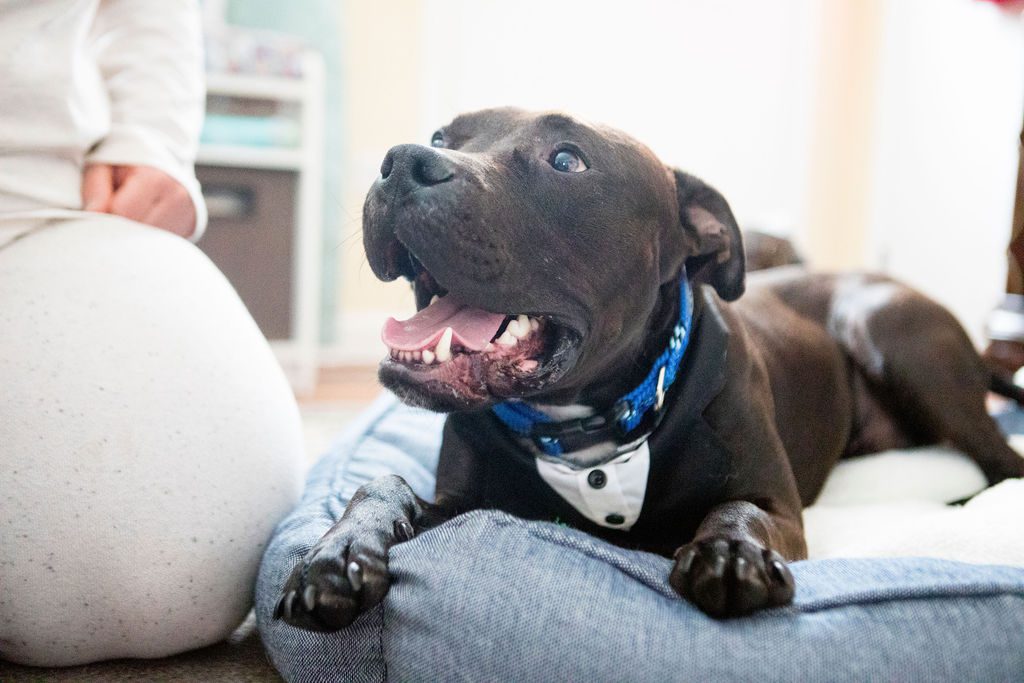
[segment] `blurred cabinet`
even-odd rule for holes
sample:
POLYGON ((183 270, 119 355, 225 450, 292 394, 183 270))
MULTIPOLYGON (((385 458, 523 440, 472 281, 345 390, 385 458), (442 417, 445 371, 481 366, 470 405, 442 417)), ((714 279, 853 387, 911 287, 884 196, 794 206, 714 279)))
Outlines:
POLYGON ((287 78, 225 73, 207 74, 207 118, 197 162, 197 177, 202 185, 210 216, 207 231, 199 245, 230 280, 270 343, 298 394, 312 390, 316 379, 319 339, 323 164, 323 65, 318 55, 311 53, 303 57, 301 77, 287 78))
POLYGON ((292 335, 292 322, 295 310, 293 273, 295 249, 295 172, 241 168, 230 168, 203 165, 197 171, 211 216, 209 227, 199 245, 229 279, 249 309, 264 335, 273 342, 287 341, 292 335))

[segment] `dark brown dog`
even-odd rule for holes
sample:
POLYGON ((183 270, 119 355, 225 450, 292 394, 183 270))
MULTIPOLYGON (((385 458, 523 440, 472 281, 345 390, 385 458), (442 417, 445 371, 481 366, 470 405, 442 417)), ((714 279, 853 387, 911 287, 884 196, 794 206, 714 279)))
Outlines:
POLYGON ((746 272, 750 272, 791 265, 799 265, 803 262, 790 240, 762 232, 745 228, 742 233, 746 272))
MULTIPOLYGON (((808 275, 798 270, 775 269, 746 293, 743 250, 735 221, 722 195, 692 175, 666 168, 647 148, 621 133, 561 115, 502 109, 463 115, 435 134, 432 148, 408 144, 391 149, 364 206, 365 244, 370 263, 379 278, 412 280, 420 313, 405 323, 390 322, 383 337, 394 349, 379 371, 382 382, 410 403, 453 413, 446 424, 434 504, 425 503, 398 477, 384 477, 359 489, 344 515, 297 567, 285 586, 276 616, 308 630, 336 630, 382 599, 388 588, 387 549, 458 513, 487 506, 532 519, 562 521, 618 544, 675 556, 670 584, 711 616, 732 616, 790 601, 795 587, 785 561, 806 557, 800 509, 814 500, 834 463, 843 456, 946 440, 976 460, 991 482, 1024 475, 1024 461, 1008 448, 983 406, 990 376, 954 318, 937 304, 886 277, 866 275, 808 275), (585 469, 605 466, 629 441, 646 441, 650 462, 641 513, 627 531, 619 514, 594 521, 552 488, 539 473, 542 463, 558 458, 542 452, 544 434, 516 435, 488 409, 508 399, 521 399, 554 416, 565 462, 585 469), (635 430, 624 434, 616 409, 624 395, 643 381, 670 345, 687 289, 679 286, 682 272, 693 295, 693 313, 679 377, 635 430)), ((601 477, 587 478, 593 488, 605 485, 601 477)))

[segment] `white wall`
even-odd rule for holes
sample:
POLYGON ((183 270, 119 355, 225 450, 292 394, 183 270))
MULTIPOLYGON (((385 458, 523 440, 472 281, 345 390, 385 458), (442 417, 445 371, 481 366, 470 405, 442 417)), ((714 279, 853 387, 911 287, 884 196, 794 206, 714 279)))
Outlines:
POLYGON ((460 112, 495 105, 562 109, 621 128, 650 145, 665 160, 698 174, 722 189, 742 223, 802 238, 808 255, 823 266, 887 268, 952 307, 977 337, 985 316, 1002 290, 1024 87, 1024 43, 1020 27, 989 3, 973 0, 391 0, 387 3, 345 3, 347 157, 342 207, 348 219, 337 254, 344 260, 339 357, 362 363, 380 356, 379 328, 386 316, 411 313, 412 300, 405 285, 379 285, 365 263, 358 232, 360 204, 388 146, 429 138, 431 132, 460 112))
POLYGON ((1017 142, 1024 116, 1024 38, 1020 21, 1006 16, 989 3, 972 0, 892 0, 886 5, 881 77, 876 116, 869 249, 870 266, 884 268, 949 305, 979 341, 986 314, 998 300, 1006 281, 1005 253, 1009 234, 1017 170, 1017 142))
POLYGON ((571 0, 426 0, 422 54, 423 140, 457 113, 489 106, 512 105, 533 109, 559 109, 619 128, 648 144, 667 162, 683 167, 713 183, 727 196, 740 221, 789 233, 803 212, 811 94, 815 56, 816 3, 812 0, 778 0, 768 3, 745 0, 690 0, 686 2, 571 0))

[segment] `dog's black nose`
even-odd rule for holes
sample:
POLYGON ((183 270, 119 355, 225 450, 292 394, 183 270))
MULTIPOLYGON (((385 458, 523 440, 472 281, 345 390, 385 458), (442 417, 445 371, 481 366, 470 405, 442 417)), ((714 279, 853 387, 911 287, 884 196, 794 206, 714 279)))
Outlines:
POLYGON ((453 178, 455 174, 453 164, 440 153, 425 146, 413 144, 406 144, 390 148, 381 166, 382 179, 409 185, 429 187, 443 183, 453 178))

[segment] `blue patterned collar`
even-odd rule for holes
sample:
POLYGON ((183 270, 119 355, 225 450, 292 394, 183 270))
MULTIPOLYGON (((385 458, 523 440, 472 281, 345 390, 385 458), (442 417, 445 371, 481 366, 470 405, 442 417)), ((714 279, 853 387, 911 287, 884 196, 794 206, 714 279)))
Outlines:
POLYGON ((680 276, 680 313, 667 347, 654 363, 644 380, 631 391, 620 398, 608 412, 588 417, 556 422, 549 416, 525 402, 514 400, 492 406, 492 411, 507 428, 518 435, 532 440, 540 450, 550 456, 559 456, 609 439, 623 443, 637 441, 647 437, 661 419, 666 393, 676 380, 680 365, 689 343, 693 320, 693 292, 688 282, 685 267, 680 276), (630 434, 644 424, 649 424, 649 429, 640 439, 630 434))

